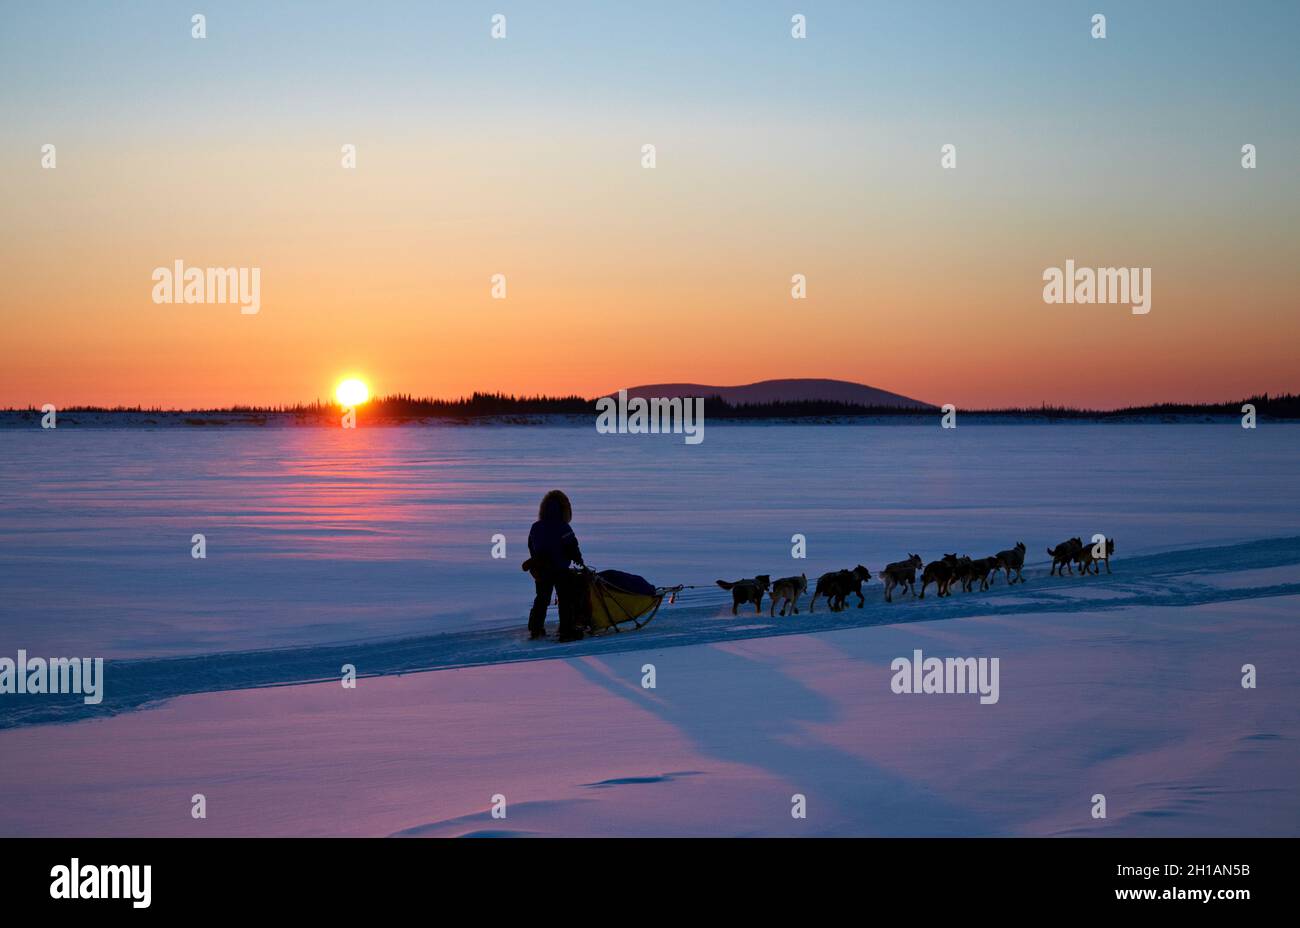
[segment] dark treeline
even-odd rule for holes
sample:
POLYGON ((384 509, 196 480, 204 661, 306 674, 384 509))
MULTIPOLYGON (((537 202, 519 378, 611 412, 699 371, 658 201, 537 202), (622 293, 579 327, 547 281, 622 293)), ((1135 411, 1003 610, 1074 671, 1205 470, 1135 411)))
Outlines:
MULTIPOLYGON (((1244 404, 1254 405, 1258 417, 1270 419, 1300 419, 1300 396, 1289 394, 1271 396, 1264 394, 1241 400, 1207 404, 1167 403, 1129 407, 1113 410, 1093 410, 1084 408, 1048 405, 994 409, 958 409, 959 414, 1013 419, 1108 420, 1138 417, 1241 416, 1244 404)), ((729 404, 717 396, 705 399, 706 418, 765 419, 851 417, 893 417, 930 418, 939 413, 940 407, 930 406, 924 408, 862 405, 836 401, 793 401, 756 404, 729 404)))
MULTIPOLYGON (((365 407, 369 415, 400 418, 443 417, 470 417, 516 415, 581 415, 594 412, 594 401, 575 395, 558 397, 536 396, 517 396, 498 393, 476 393, 468 397, 453 399, 416 398, 408 394, 389 395, 367 403, 365 407)), ((331 415, 336 411, 337 403, 327 407, 331 415)))
MULTIPOLYGON (((479 392, 455 399, 419 398, 406 394, 394 394, 370 400, 363 408, 368 419, 407 420, 426 418, 468 419, 486 417, 568 415, 573 416, 596 415, 595 400, 575 395, 552 397, 479 392)), ((1219 403, 1166 403, 1104 410, 1048 405, 995 409, 959 408, 958 415, 1014 419, 1083 420, 1119 420, 1136 417, 1240 416, 1243 405, 1251 404, 1262 419, 1300 419, 1300 395, 1262 395, 1219 403)), ((716 396, 705 398, 705 417, 715 419, 815 419, 867 417, 930 418, 941 411, 935 406, 919 408, 865 405, 826 400, 783 401, 753 404, 731 404, 716 396)), ((182 411, 192 415, 291 416, 300 420, 334 419, 341 409, 337 403, 317 400, 311 403, 275 406, 246 406, 182 411)), ((67 412, 166 414, 180 411, 141 407, 84 407, 68 407, 67 412)))
POLYGON ((1164 403, 1129 407, 1113 410, 1092 410, 1070 407, 1043 405, 1039 407, 1024 407, 989 410, 964 410, 968 414, 992 416, 1103 420, 1135 417, 1184 416, 1217 416, 1240 417, 1244 405, 1253 405, 1258 417, 1272 419, 1289 419, 1300 418, 1300 396, 1288 393, 1273 396, 1262 394, 1240 400, 1215 403, 1164 403))

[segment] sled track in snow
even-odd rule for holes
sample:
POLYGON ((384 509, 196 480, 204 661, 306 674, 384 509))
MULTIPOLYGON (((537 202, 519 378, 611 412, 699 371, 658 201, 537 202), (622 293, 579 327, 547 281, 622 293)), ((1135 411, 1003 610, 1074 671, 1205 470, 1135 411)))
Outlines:
POLYGON ((866 605, 832 614, 825 606, 810 615, 803 596, 800 615, 771 618, 750 609, 732 617, 729 598, 717 588, 685 591, 675 606, 664 605, 656 619, 642 630, 612 633, 570 644, 526 640, 524 616, 527 596, 522 592, 520 619, 509 626, 412 638, 171 658, 105 661, 103 702, 86 706, 79 695, 0 695, 0 729, 85 720, 138 709, 186 694, 322 682, 338 682, 343 664, 353 664, 361 678, 467 667, 658 649, 715 642, 967 617, 1063 612, 1096 612, 1142 607, 1179 607, 1300 594, 1300 581, 1236 587, 1208 582, 1235 572, 1300 565, 1300 536, 1223 546, 1180 550, 1130 557, 1118 553, 1110 575, 1049 577, 1047 561, 1026 566, 1027 583, 1008 587, 1001 577, 989 592, 956 593, 941 600, 931 591, 923 601, 902 596, 886 604, 878 578, 864 587, 866 605), (1081 588, 1105 593, 1099 597, 1079 597, 1081 588))

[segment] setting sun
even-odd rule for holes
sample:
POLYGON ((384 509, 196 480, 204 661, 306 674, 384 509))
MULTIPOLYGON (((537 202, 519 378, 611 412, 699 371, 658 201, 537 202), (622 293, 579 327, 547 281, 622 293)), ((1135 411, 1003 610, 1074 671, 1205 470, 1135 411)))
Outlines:
POLYGON ((336 391, 336 397, 339 403, 346 407, 352 407, 366 402, 370 395, 368 387, 363 381, 356 379, 347 379, 338 384, 336 391))

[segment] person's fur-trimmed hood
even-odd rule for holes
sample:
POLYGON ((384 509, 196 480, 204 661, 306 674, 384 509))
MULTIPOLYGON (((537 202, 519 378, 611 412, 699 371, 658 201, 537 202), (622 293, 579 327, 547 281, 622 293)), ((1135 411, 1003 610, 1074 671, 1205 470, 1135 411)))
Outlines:
POLYGON ((563 491, 556 489, 545 494, 539 507, 538 516, 538 521, 560 521, 567 523, 572 522, 572 511, 570 501, 563 491))

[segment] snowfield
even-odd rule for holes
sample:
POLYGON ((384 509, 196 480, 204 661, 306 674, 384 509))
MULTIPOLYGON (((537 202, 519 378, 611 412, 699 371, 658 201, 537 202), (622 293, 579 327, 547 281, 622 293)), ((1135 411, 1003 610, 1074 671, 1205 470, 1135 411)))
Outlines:
POLYGON ((559 486, 574 500, 574 526, 590 564, 644 575, 658 585, 705 585, 709 604, 727 601, 712 582, 764 573, 810 575, 861 563, 874 571, 915 551, 929 561, 951 551, 980 557, 1025 541, 1031 564, 1062 538, 1103 532, 1117 541, 1116 563, 1147 554, 1300 534, 1300 483, 1293 478, 1300 453, 1300 425, 1199 425, 833 426, 730 426, 709 431, 702 445, 685 447, 678 436, 598 435, 593 428, 525 427, 366 429, 314 429, 0 430, 0 652, 142 658, 394 640, 524 623, 533 590, 520 566, 541 495, 559 486), (807 539, 807 560, 791 559, 793 535, 807 539), (206 538, 206 559, 191 558, 194 534, 206 538), (490 556, 498 533, 509 541, 505 559, 490 556))
MULTIPOLYGON (((1221 547, 1183 550, 1116 560, 1112 575, 1048 577, 1049 561, 1027 562, 1024 582, 1009 586, 1000 574, 989 591, 936 596, 933 587, 925 600, 896 593, 894 603, 885 602, 878 578, 863 586, 866 601, 860 609, 851 595, 847 610, 832 614, 822 599, 816 612, 809 612, 806 595, 799 615, 770 617, 767 598, 760 614, 750 605, 731 615, 730 597, 715 587, 684 591, 675 604, 664 603, 655 619, 640 630, 610 632, 578 642, 530 641, 519 625, 419 637, 304 648, 287 648, 171 658, 109 661, 105 666, 105 691, 99 704, 87 704, 81 695, 8 695, 0 698, 0 728, 103 717, 185 694, 339 680, 344 664, 352 664, 361 678, 591 655, 606 655, 861 627, 926 623, 968 617, 998 618, 1140 610, 1155 607, 1175 609, 1247 602, 1255 599, 1300 596, 1300 536, 1221 547), (1243 585, 1243 573, 1257 582, 1243 585)), ((551 630, 555 628, 555 608, 547 612, 551 630)))
MULTIPOLYGON (((1300 832, 1300 715, 1296 711, 1299 595, 1180 604, 962 614, 939 620, 769 637, 660 648, 645 634, 638 650, 603 649, 585 656, 361 679, 352 691, 335 682, 182 696, 150 709, 75 724, 30 726, 0 731, 0 833, 11 835, 1294 835, 1300 832), (918 647, 928 655, 998 657, 1001 665, 1000 701, 983 706, 976 695, 895 695, 889 663, 918 647), (1240 669, 1257 664, 1259 688, 1242 689, 1240 669), (206 796, 208 818, 191 819, 191 798, 206 796), (806 798, 807 819, 790 817, 795 793, 806 798), (1093 795, 1106 796, 1107 818, 1092 818, 1093 795), (645 664, 655 665, 656 689, 641 687, 645 664), (490 815, 496 795, 505 796, 506 818, 490 815)), ((1287 583, 1300 584, 1300 568, 1292 564, 1287 583)))
POLYGON ((567 429, 385 430, 346 435, 317 431, 0 433, 0 657, 105 657, 103 703, 88 706, 80 696, 0 695, 0 835, 1297 835, 1300 831, 1300 536, 1300 487, 1293 478, 1300 427, 1138 426, 959 427, 719 428, 699 448, 567 429), (523 615, 531 595, 518 545, 544 489, 568 489, 589 562, 644 573, 657 583, 696 583, 645 628, 567 645, 524 640, 523 615), (1024 585, 886 604, 878 578, 866 586, 864 607, 779 617, 732 608, 714 578, 820 571, 955 550, 980 556, 1023 539, 1029 547, 1024 585), (982 705, 978 694, 893 693, 891 663, 921 650, 926 657, 998 659, 999 700, 982 705), (1118 539, 1111 575, 1048 577, 1045 545, 1096 530, 1118 539), (491 535, 510 538, 510 558, 490 559, 491 535), (194 531, 207 533, 208 559, 189 557, 194 531), (808 560, 790 560, 792 534, 807 537, 808 560), (357 667, 356 689, 339 685, 343 664, 357 667), (207 819, 190 817, 194 795, 206 797, 207 819), (800 795, 808 817, 790 815, 800 795))

